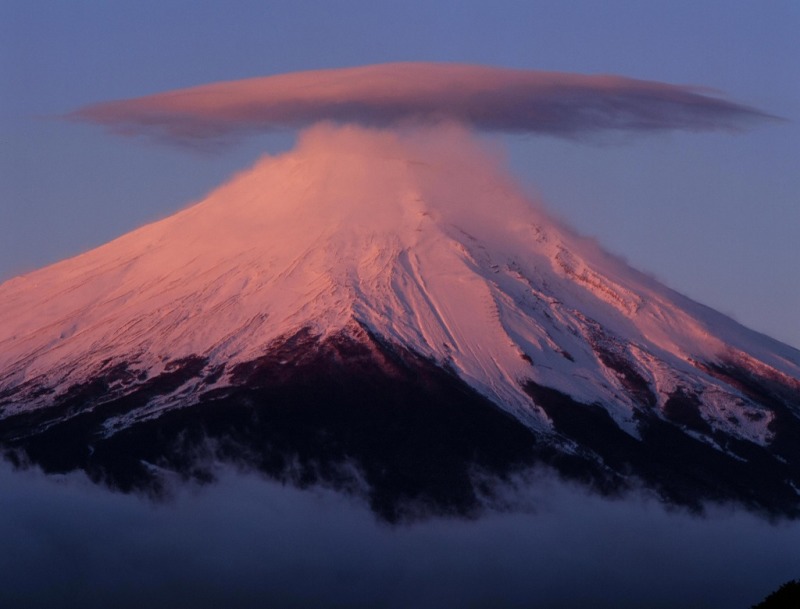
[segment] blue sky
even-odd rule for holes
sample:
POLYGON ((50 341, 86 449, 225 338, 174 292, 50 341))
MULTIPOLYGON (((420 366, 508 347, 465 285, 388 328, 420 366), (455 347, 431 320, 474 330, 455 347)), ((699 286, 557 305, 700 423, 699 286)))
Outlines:
POLYGON ((792 1, 554 2, 315 2, 89 1, 1 0, 0 15, 0 280, 78 253, 187 205, 265 152, 289 148, 292 134, 256 137, 220 154, 204 154, 111 135, 97 127, 53 118, 94 102, 139 96, 203 83, 296 71, 396 61, 444 61, 593 74, 608 73, 719 89, 732 99, 789 119, 738 133, 682 133, 627 136, 606 144, 570 142, 541 136, 503 136, 512 171, 555 212, 639 268, 652 273, 676 289, 778 339, 800 347, 800 170, 800 86, 796 32, 800 30, 800 4, 792 1))

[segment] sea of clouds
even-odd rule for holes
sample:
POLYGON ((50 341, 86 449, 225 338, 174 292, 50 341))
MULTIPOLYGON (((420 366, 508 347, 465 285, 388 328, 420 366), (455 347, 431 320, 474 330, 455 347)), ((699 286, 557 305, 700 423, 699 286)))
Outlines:
POLYGON ((5 463, 0 466, 0 606, 38 608, 173 607, 441 607, 656 608, 660 607, 747 608, 786 581, 800 575, 800 523, 770 523, 754 515, 725 508, 712 508, 704 518, 664 508, 652 498, 603 499, 539 473, 527 479, 522 487, 508 490, 508 502, 516 509, 490 510, 475 520, 436 517, 395 526, 378 521, 360 499, 323 488, 300 490, 249 473, 220 468, 218 483, 205 486, 176 485, 164 502, 113 492, 89 482, 83 475, 47 476, 37 470, 15 471, 5 463))

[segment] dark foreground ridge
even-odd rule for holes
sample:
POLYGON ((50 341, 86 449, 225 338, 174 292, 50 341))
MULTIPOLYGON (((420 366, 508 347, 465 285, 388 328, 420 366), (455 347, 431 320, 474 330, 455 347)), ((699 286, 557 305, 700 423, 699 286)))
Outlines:
POLYGON ((73 388, 48 408, 8 417, 0 422, 0 439, 8 457, 18 464, 32 463, 51 473, 83 470, 95 481, 126 492, 143 491, 157 496, 165 490, 168 475, 203 482, 212 482, 215 461, 232 463, 302 487, 322 483, 350 493, 364 494, 377 516, 391 522, 437 514, 476 516, 500 483, 533 466, 545 465, 602 493, 616 493, 641 482, 672 504, 700 511, 706 502, 733 502, 769 516, 800 516, 800 502, 792 484, 800 488, 800 422, 790 409, 800 407, 763 381, 742 370, 720 367, 714 371, 778 411, 774 444, 767 448, 718 434, 713 439, 728 452, 719 451, 698 436, 704 430, 691 395, 677 394, 667 402, 662 417, 644 392, 638 440, 621 430, 601 406, 580 403, 550 388, 528 382, 525 389, 553 421, 557 436, 537 435, 441 366, 357 328, 321 340, 306 329, 276 341, 262 357, 224 370, 197 356, 174 361, 160 375, 145 379, 122 363, 110 364, 102 377, 73 388), (132 417, 109 434, 112 418, 136 412, 154 399, 172 394, 174 402, 158 416, 132 417), (200 378, 201 388, 188 397, 177 389, 200 378), (223 373, 230 375, 231 386, 213 388, 223 373))
POLYGON ((800 580, 793 580, 783 584, 780 588, 770 594, 761 602, 751 607, 751 609, 794 609, 800 606, 800 580))

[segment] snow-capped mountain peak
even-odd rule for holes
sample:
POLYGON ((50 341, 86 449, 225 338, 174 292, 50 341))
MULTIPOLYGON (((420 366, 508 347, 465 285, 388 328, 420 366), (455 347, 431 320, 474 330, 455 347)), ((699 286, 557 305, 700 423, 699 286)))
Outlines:
POLYGON ((264 158, 195 205, 79 256, 0 285, 0 420, 47 410, 102 377, 104 389, 90 400, 90 410, 195 362, 189 374, 106 419, 105 434, 203 400, 205 395, 235 386, 244 366, 268 354, 289 337, 305 332, 318 343, 346 334, 363 343, 365 335, 407 351, 455 374, 464 383, 537 433, 554 438, 565 434, 541 387, 576 403, 598 405, 628 437, 640 441, 642 414, 674 422, 722 453, 722 436, 766 447, 775 440, 776 412, 724 372, 735 365, 800 394, 800 354, 666 288, 552 219, 499 169, 497 161, 456 126, 411 134, 322 125, 307 132, 293 152, 264 158))

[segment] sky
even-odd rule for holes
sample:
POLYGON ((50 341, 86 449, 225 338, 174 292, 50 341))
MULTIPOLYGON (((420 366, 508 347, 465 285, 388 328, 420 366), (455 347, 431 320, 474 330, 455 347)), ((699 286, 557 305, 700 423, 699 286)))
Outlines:
POLYGON ((140 2, 4 0, 0 3, 0 255, 0 281, 95 247, 144 223, 165 217, 193 202, 267 151, 275 152, 292 147, 293 131, 259 134, 222 149, 189 150, 143 138, 120 137, 99 126, 62 117, 90 105, 215 82, 303 71, 408 61, 449 62, 594 75, 607 74, 709 88, 731 100, 786 119, 731 131, 634 133, 589 142, 534 133, 498 134, 513 172, 530 191, 581 232, 594 236, 608 249, 681 292, 793 346, 800 347, 800 238, 800 172, 796 171, 800 153, 800 79, 796 78, 800 4, 789 0, 761 3, 730 1, 643 3, 630 1, 588 2, 268 2, 239 0, 225 3, 170 0, 140 2))

